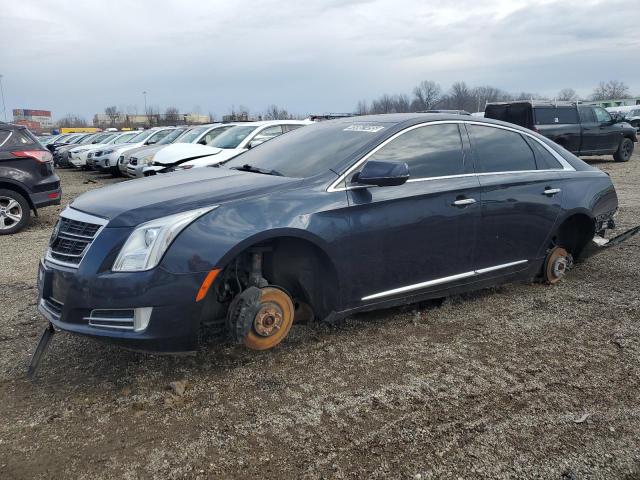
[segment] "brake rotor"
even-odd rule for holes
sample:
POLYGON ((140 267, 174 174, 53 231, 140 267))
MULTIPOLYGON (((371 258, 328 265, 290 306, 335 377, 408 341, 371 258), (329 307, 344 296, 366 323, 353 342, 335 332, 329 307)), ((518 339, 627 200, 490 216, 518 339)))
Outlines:
POLYGON ((281 342, 287 335, 292 325, 294 316, 294 306, 292 300, 286 292, 278 288, 272 287, 264 287, 260 289, 261 293, 258 303, 258 309, 254 315, 251 327, 244 339, 244 344, 249 348, 257 350, 264 350, 272 348, 281 342))
POLYGON ((549 253, 545 262, 545 281, 550 284, 556 284, 565 276, 572 263, 572 257, 563 247, 554 247, 549 253))

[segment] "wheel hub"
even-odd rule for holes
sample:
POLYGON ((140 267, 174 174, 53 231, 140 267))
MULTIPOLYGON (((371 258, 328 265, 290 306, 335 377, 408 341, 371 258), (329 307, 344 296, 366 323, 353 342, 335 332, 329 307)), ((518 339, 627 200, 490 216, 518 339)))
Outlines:
POLYGON ((552 265, 552 272, 555 278, 562 278, 565 274, 567 269, 568 263, 566 257, 560 257, 556 258, 552 265))
POLYGON ((270 302, 263 304, 255 316, 254 323, 254 329, 257 334, 261 336, 266 337, 273 335, 280 330, 283 322, 283 313, 281 309, 277 304, 270 302))

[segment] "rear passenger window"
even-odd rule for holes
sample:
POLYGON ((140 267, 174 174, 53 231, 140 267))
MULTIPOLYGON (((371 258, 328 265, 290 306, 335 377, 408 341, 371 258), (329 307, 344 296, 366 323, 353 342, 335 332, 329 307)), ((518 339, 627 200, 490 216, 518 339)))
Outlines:
POLYGON ((553 169, 562 169, 563 167, 549 151, 539 142, 531 138, 525 137, 527 141, 532 148, 534 152, 536 162, 538 170, 553 169))
POLYGON ((562 107, 558 108, 554 107, 535 107, 535 124, 539 125, 558 124, 574 124, 578 123, 577 109, 573 108, 562 107))
POLYGON ((439 124, 417 128, 401 135, 368 158, 371 160, 401 162, 407 162, 411 178, 425 178, 460 174, 464 173, 464 168, 461 138, 457 124, 439 124))
POLYGON ((480 173, 513 171, 536 170, 535 158, 532 150, 522 136, 518 133, 497 128, 474 125, 469 125, 474 147, 478 161, 475 169, 480 173))
POLYGON ((4 141, 4 145, 0 140, 3 149, 16 149, 21 148, 25 146, 33 145, 37 143, 27 132, 21 132, 17 130, 10 132, 10 135, 4 141))

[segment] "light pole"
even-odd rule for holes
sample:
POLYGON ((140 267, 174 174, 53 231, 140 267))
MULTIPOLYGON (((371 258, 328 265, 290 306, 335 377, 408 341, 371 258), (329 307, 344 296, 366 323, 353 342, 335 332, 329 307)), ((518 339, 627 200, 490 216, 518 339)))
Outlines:
POLYGON ((147 123, 149 123, 149 119, 147 109, 147 96, 146 98, 147 92, 145 91, 143 91, 144 101, 144 111, 147 121, 147 123))
POLYGON ((2 99, 4 121, 7 122, 6 108, 4 94, 2 82, 3 75, 1 73, 0 75, 0 95, 2 99))

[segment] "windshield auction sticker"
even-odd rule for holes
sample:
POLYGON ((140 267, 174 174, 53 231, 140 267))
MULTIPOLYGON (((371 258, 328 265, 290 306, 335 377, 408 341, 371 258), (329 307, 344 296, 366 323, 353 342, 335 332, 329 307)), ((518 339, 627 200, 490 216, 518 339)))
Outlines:
POLYGON ((354 131, 370 133, 375 133, 380 131, 386 127, 377 125, 357 124, 353 124, 344 129, 344 131, 354 131))

